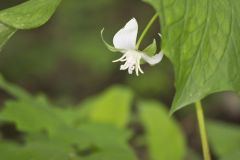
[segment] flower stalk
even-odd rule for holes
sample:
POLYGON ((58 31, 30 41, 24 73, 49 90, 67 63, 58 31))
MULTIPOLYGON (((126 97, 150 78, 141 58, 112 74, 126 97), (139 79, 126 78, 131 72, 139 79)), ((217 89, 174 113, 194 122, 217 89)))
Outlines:
POLYGON ((205 124, 203 109, 201 102, 202 101, 198 101, 195 103, 196 113, 197 115, 198 125, 200 133, 202 147, 203 155, 204 160, 211 160, 211 159, 208 143, 207 134, 205 124))
POLYGON ((158 13, 155 13, 155 14, 148 23, 144 30, 143 31, 138 41, 137 40, 136 49, 139 49, 141 43, 146 34, 154 22, 158 17, 158 13))

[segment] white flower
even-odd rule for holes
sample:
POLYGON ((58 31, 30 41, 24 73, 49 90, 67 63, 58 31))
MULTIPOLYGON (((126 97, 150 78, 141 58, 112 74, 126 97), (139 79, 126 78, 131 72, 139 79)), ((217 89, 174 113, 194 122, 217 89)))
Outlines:
MULTIPOLYGON (((135 18, 133 18, 121 29, 116 33, 113 39, 113 41, 114 47, 105 42, 102 35, 102 39, 105 44, 108 48, 110 50, 114 52, 119 52, 124 53, 122 57, 118 59, 113 61, 114 62, 125 62, 124 64, 120 66, 120 70, 128 70, 128 74, 132 74, 134 70, 137 76, 139 75, 139 72, 144 73, 140 67, 141 59, 150 64, 150 65, 154 65, 158 63, 162 60, 163 56, 162 52, 158 53, 151 57, 149 56, 145 53, 136 49, 136 43, 138 28, 138 24, 135 18)), ((104 29, 103 29, 101 33, 102 34, 104 29)))

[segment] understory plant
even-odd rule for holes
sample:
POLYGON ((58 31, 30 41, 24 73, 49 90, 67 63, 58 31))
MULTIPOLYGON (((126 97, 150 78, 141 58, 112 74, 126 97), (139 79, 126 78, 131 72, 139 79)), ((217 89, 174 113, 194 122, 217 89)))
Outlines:
MULTIPOLYGON (((172 104, 170 112, 171 115, 188 105, 195 104, 197 118, 201 141, 204 160, 211 160, 208 138, 209 138, 213 152, 223 159, 236 159, 239 155, 239 128, 218 122, 209 121, 209 126, 205 124, 203 107, 201 102, 203 98, 213 93, 225 91, 232 91, 238 94, 240 90, 240 22, 239 18, 240 12, 240 0, 143 0, 148 4, 152 6, 156 12, 144 29, 137 41, 138 27, 137 19, 133 18, 113 36, 113 46, 103 39, 103 29, 101 33, 103 42, 110 51, 122 54, 119 59, 112 61, 125 63, 120 66, 120 70, 127 70, 130 75, 134 73, 138 76, 145 76, 141 66, 144 62, 154 66, 164 58, 168 58, 172 63, 174 68, 176 92, 172 104), (161 45, 155 41, 140 52, 139 48, 155 20, 159 20, 160 26, 159 33, 161 45), (222 137, 226 135, 231 139, 228 143, 222 137), (228 128, 227 132, 224 128, 228 128)), ((134 149, 127 142, 133 139, 139 146, 142 142, 149 150, 149 159, 156 160, 181 160, 185 158, 187 150, 185 139, 176 121, 168 116, 163 104, 155 101, 147 101, 140 98, 135 103, 139 112, 134 116, 131 110, 134 95, 131 90, 122 86, 116 86, 107 90, 99 96, 93 97, 80 104, 75 110, 57 107, 49 102, 45 96, 33 96, 20 88, 7 82, 1 76, 0 87, 15 98, 6 101, 0 114, 0 124, 8 124, 16 126, 19 137, 13 140, 6 141, 4 135, 0 142, 0 158, 11 160, 19 159, 28 160, 32 159, 85 160, 132 160, 137 159, 134 149), (134 130, 127 128, 128 124, 136 122, 130 118, 135 116, 138 124, 142 125, 146 133, 134 139, 134 130)), ((17 30, 23 30, 36 28, 46 23, 54 13, 61 0, 29 0, 18 5, 0 11, 0 51, 17 30)))

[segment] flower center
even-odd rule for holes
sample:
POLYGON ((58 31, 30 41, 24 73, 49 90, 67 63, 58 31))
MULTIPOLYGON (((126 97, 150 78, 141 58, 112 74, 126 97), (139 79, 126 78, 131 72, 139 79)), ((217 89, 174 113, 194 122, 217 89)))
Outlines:
POLYGON ((132 74, 135 69, 136 74, 137 76, 139 72, 139 70, 142 74, 143 72, 140 67, 141 54, 138 51, 132 50, 129 51, 128 51, 119 59, 112 62, 125 62, 124 64, 120 66, 120 70, 124 70, 128 69, 128 73, 131 74, 132 74))

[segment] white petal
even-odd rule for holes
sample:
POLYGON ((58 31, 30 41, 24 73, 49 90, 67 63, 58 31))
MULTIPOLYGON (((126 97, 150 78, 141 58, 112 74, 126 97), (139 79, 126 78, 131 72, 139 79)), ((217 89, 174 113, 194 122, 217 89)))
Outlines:
POLYGON ((163 56, 163 54, 161 51, 160 53, 153 55, 155 56, 150 57, 146 54, 145 53, 141 53, 142 58, 148 63, 151 65, 154 65, 158 63, 162 60, 163 56))
POLYGON ((119 49, 130 50, 134 50, 136 45, 137 34, 138 30, 138 24, 135 18, 133 18, 123 27, 125 28, 120 29, 115 35, 113 39, 113 43, 115 47, 115 48, 119 49))

